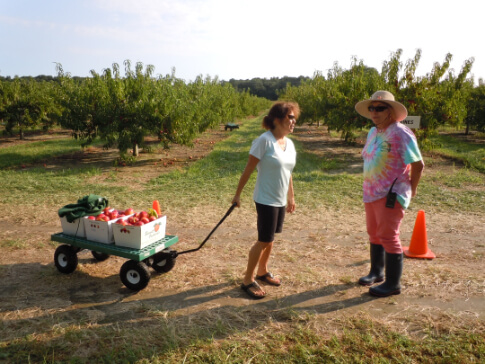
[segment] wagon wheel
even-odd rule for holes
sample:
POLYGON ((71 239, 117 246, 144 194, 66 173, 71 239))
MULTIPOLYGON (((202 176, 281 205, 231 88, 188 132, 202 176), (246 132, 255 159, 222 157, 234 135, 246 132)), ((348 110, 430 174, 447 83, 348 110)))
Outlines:
POLYGON ((120 277, 123 284, 128 288, 132 290, 137 291, 144 289, 148 284, 150 280, 150 272, 147 266, 144 262, 137 262, 133 260, 129 260, 123 264, 120 270, 120 277))
POLYGON ((68 274, 73 272, 77 268, 78 262, 77 254, 75 249, 68 245, 60 245, 56 250, 54 256, 54 261, 55 265, 60 272, 68 274))
POLYGON ((104 261, 110 257, 110 255, 109 254, 95 251, 92 251, 92 254, 94 258, 98 261, 104 261))
POLYGON ((166 273, 168 272, 174 267, 175 263, 175 259, 170 253, 164 252, 160 252, 156 254, 155 254, 153 258, 152 267, 156 272, 161 273, 166 273))

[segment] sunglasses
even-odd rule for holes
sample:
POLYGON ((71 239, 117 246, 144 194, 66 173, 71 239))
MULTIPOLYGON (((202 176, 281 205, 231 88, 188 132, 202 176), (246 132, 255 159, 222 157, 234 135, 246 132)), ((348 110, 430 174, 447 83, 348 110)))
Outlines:
POLYGON ((390 107, 386 106, 369 106, 368 109, 369 112, 382 112, 390 107))

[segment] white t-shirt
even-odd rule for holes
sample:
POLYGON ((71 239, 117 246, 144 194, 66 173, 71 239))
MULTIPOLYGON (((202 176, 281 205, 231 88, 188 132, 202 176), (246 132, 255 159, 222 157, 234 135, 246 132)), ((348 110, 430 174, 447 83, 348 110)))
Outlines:
POLYGON ((271 131, 267 131, 254 140, 249 153, 260 160, 257 166, 258 175, 253 195, 254 201, 261 204, 278 207, 286 206, 287 202, 287 196, 291 174, 296 162, 296 151, 293 143, 290 139, 285 137, 286 147, 284 151, 277 142, 271 131))

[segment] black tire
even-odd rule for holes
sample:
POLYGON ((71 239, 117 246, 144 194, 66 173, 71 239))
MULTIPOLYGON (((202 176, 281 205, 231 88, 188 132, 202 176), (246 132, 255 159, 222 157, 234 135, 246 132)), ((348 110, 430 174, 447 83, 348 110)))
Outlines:
POLYGON ((120 270, 120 277, 123 284, 128 288, 134 291, 138 291, 144 289, 148 284, 150 280, 150 272, 147 265, 143 262, 137 262, 133 260, 129 260, 123 264, 120 270))
POLYGON ((98 261, 103 261, 107 260, 110 256, 109 254, 95 251, 92 251, 92 254, 94 258, 98 261))
POLYGON ((155 254, 153 258, 152 267, 156 272, 161 273, 166 273, 170 271, 175 265, 175 258, 169 253, 164 252, 160 252, 156 254, 155 254))
POLYGON ((62 273, 68 274, 73 272, 77 267, 78 263, 78 259, 77 254, 75 249, 68 245, 60 245, 56 250, 54 256, 54 263, 58 270, 62 273))

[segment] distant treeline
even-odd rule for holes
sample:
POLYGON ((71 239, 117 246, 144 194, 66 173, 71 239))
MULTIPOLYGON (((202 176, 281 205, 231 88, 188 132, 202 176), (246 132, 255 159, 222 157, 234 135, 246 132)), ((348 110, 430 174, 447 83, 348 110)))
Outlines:
MULTIPOLYGON (((228 81, 221 81, 221 84, 230 83, 238 92, 247 91, 252 95, 265 98, 274 101, 278 99, 279 93, 285 90, 288 85, 295 87, 299 87, 303 80, 311 80, 311 78, 302 76, 296 77, 292 77, 284 76, 286 77, 278 78, 274 77, 269 79, 263 78, 255 78, 248 80, 239 80, 231 79, 228 81)), ((16 78, 40 81, 58 81, 58 76, 42 75, 34 76, 29 76, 13 77, 8 76, 4 77, 0 75, 0 81, 12 81, 16 78)), ((73 76, 72 79, 76 81, 82 81, 84 77, 73 76)))
POLYGON ((239 80, 231 79, 228 81, 236 90, 241 91, 247 90, 252 95, 266 98, 273 101, 278 99, 279 93, 285 90, 288 85, 295 87, 299 87, 302 81, 312 79, 308 77, 301 76, 297 77, 286 77, 278 78, 274 77, 269 79, 254 78, 250 80, 239 80))
MULTIPOLYGON (((57 76, 43 75, 39 75, 37 76, 17 76, 13 77, 9 76, 0 76, 0 82, 10 82, 15 80, 16 79, 31 80, 40 81, 38 82, 46 81, 50 82, 54 81, 59 82, 59 77, 57 76)), ((71 77, 75 80, 81 81, 84 77, 71 77)))

